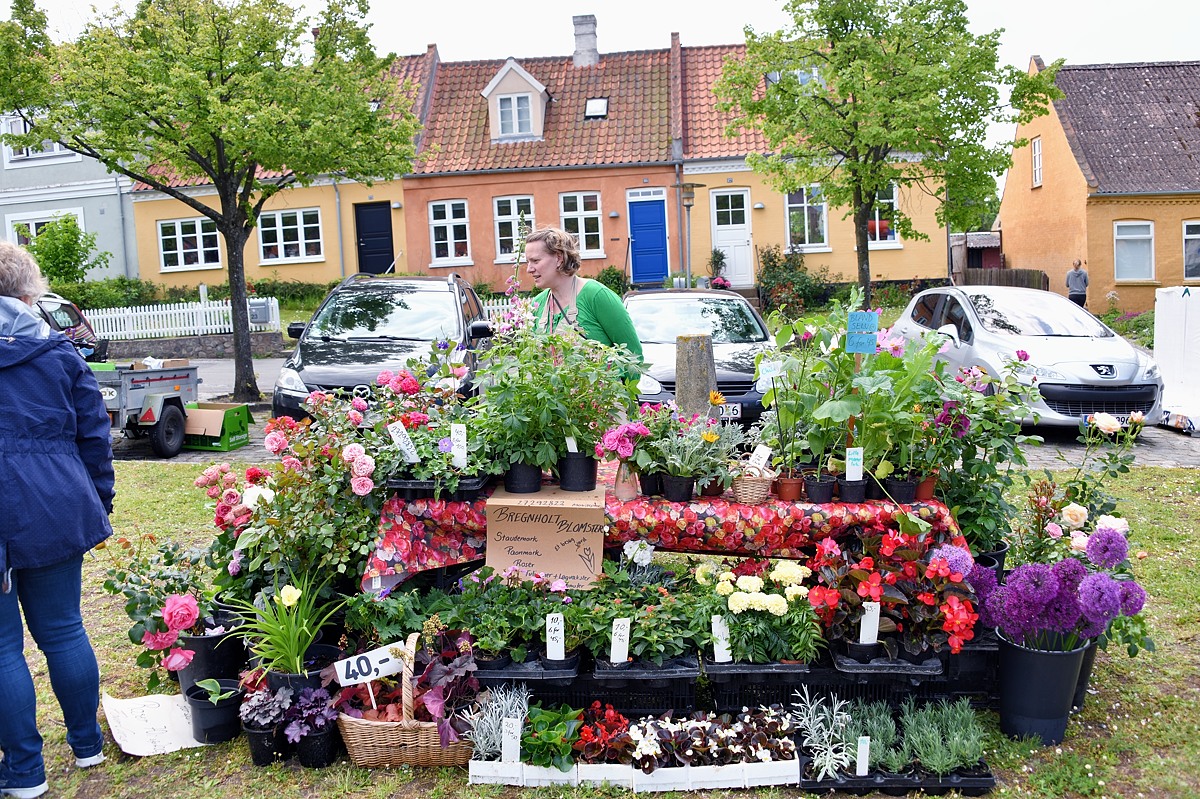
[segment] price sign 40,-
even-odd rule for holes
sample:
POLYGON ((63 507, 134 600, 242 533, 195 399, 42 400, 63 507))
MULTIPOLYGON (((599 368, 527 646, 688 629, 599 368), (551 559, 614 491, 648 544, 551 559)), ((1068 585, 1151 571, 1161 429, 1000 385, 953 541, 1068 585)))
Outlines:
POLYGON ((398 643, 338 661, 335 665, 339 685, 346 686, 366 683, 371 680, 400 673, 403 669, 403 661, 398 654, 402 649, 402 645, 398 643))

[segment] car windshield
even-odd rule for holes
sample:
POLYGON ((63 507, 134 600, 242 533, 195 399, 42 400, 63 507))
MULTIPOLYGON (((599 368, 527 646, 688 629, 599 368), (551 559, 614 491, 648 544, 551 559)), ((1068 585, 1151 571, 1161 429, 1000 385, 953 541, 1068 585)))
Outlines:
POLYGON ((459 339, 460 331, 453 295, 448 292, 419 291, 414 288, 398 286, 337 292, 320 311, 309 327, 309 335, 347 340, 381 338, 430 341, 441 339, 459 339))
POLYGON ((627 307, 640 340, 644 343, 674 343, 679 335, 694 334, 709 334, 714 343, 742 343, 763 342, 767 340, 767 332, 755 317, 749 305, 743 300, 718 297, 683 297, 666 295, 659 297, 636 298, 629 302, 627 307))
POLYGON ((1023 292, 1017 295, 980 293, 968 294, 984 328, 996 334, 1020 336, 1107 337, 1113 335, 1110 330, 1081 308, 1065 298, 1049 292, 1023 292))

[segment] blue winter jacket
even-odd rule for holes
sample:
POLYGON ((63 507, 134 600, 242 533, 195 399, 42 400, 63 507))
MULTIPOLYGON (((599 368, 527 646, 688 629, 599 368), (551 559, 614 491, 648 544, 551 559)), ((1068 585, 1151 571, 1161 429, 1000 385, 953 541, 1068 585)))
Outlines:
POLYGON ((111 535, 109 520, 115 491, 109 418, 94 375, 63 334, 51 331, 31 307, 13 297, 0 297, 0 481, 5 509, 0 518, 0 577, 10 568, 21 569, 48 566, 83 553, 111 535))

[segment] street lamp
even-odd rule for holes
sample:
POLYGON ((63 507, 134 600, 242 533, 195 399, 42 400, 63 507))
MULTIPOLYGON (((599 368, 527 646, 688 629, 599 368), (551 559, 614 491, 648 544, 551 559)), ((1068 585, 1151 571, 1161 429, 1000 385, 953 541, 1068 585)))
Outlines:
POLYGON ((680 192, 680 199, 686 212, 686 233, 685 244, 686 248, 685 261, 686 287, 691 289, 692 283, 691 260, 691 227, 690 214, 695 202, 695 196, 696 189, 702 188, 706 185, 702 183, 681 182, 671 186, 680 192))

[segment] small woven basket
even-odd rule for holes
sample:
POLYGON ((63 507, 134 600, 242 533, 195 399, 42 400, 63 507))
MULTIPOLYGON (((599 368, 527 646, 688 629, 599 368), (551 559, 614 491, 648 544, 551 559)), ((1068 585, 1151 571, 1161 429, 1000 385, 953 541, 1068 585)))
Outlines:
POLYGON ((765 502, 770 494, 770 488, 775 476, 771 470, 765 467, 758 467, 748 463, 739 463, 738 468, 738 475, 732 480, 732 488, 735 501, 740 504, 755 505, 765 502))
POLYGON ((338 724, 350 758, 358 767, 385 768, 405 765, 414 766, 460 766, 468 764, 472 753, 471 743, 464 741, 451 742, 448 746, 442 747, 436 723, 413 720, 413 665, 420 633, 412 633, 406 641, 403 673, 402 708, 403 720, 398 722, 382 722, 360 719, 339 713, 338 724))

